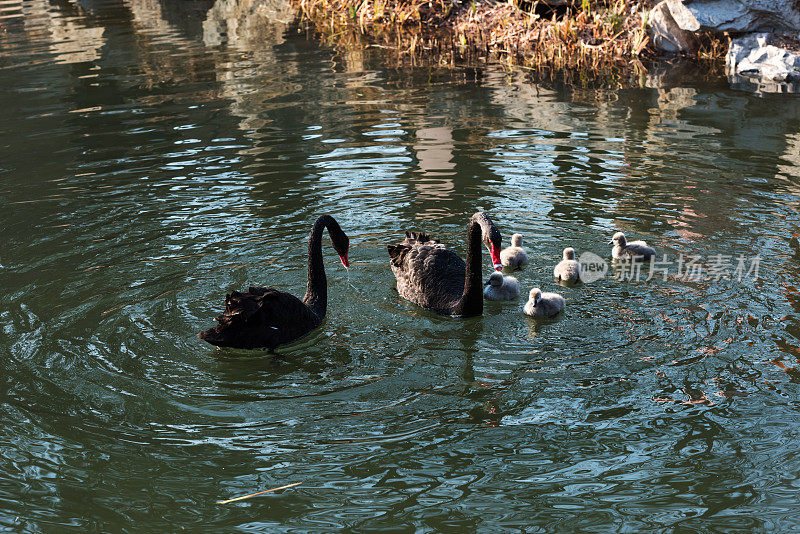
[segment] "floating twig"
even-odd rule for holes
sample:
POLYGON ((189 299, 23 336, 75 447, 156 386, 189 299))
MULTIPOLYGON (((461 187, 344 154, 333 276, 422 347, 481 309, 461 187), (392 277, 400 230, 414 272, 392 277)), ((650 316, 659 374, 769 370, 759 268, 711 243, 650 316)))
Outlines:
POLYGON ((302 483, 298 482, 279 487, 273 488, 242 496, 237 497, 230 499, 217 501, 217 504, 226 504, 247 499, 268 493, 284 489, 292 488, 301 484, 302 483))

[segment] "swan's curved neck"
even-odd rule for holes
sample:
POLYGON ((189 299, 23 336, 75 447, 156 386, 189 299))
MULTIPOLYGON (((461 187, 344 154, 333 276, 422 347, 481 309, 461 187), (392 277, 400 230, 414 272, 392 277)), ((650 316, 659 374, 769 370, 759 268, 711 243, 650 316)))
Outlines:
POLYGON ((321 318, 325 316, 327 305, 327 281, 322 254, 321 245, 323 229, 329 226, 333 220, 330 216, 324 215, 317 219, 312 228, 308 244, 308 260, 307 289, 303 301, 313 312, 321 318))
POLYGON ((473 216, 471 220, 476 222, 480 227, 482 231, 484 236, 489 236, 491 232, 492 223, 490 218, 483 212, 478 212, 473 216))
POLYGON ((482 314, 483 308, 483 292, 481 267, 482 229, 480 224, 476 220, 471 220, 468 229, 467 257, 466 262, 465 284, 463 292, 457 306, 457 315, 463 315, 470 316, 482 314))

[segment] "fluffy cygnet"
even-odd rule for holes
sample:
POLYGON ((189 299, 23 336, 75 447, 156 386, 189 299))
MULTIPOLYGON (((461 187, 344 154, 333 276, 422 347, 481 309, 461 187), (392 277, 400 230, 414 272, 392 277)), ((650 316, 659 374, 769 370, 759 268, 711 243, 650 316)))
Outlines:
POLYGON ((528 259, 527 254, 524 248, 522 248, 522 234, 513 234, 511 240, 512 245, 501 251, 500 256, 501 262, 503 266, 514 269, 519 269, 527 263, 528 259))
POLYGON ((484 291, 484 297, 489 300, 501 301, 512 300, 518 297, 519 293, 519 283, 516 278, 509 276, 504 277, 502 273, 498 272, 493 272, 490 276, 484 291))
POLYGON ((562 311, 565 306, 565 301, 563 297, 556 293, 542 293, 539 288, 532 288, 529 294, 529 299, 523 309, 524 314, 534 317, 553 317, 562 311))
POLYGON ((564 249, 563 254, 563 259, 558 263, 554 269, 554 276, 556 280, 564 282, 578 282, 580 279, 581 268, 580 270, 580 263, 575 260, 575 252, 573 248, 569 247, 564 249))
POLYGON ((621 232, 617 232, 609 243, 614 245, 612 251, 612 257, 615 259, 627 259, 647 261, 655 255, 655 250, 642 240, 627 242, 625 235, 621 232))

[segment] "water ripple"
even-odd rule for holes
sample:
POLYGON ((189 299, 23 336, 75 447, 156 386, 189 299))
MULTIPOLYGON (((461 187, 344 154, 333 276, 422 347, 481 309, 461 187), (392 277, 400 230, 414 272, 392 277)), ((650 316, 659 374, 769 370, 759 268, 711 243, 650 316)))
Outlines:
POLYGON ((386 530, 445 531, 605 530, 623 523, 627 530, 791 530, 797 527, 800 329, 797 137, 798 102, 783 95, 752 96, 710 86, 594 91, 532 83, 526 74, 491 65, 447 70, 380 68, 375 56, 333 55, 285 26, 262 20, 254 3, 194 3, 105 0, 80 4, 0 1, 1 144, 9 155, 1 162, 0 339, 0 503, 2 528, 15 531, 148 529, 177 530, 200 522, 211 530, 352 531, 386 530), (484 317, 464 320, 438 317, 398 298, 384 248, 409 229, 425 229, 464 255, 466 220, 478 209, 489 210, 507 242, 513 232, 523 233, 531 264, 516 275, 523 286, 561 291, 568 303, 562 318, 538 323, 521 315, 522 302, 487 303, 484 317), (325 245, 330 309, 322 329, 276 354, 213 349, 194 337, 220 312, 226 291, 269 283, 301 296, 305 288, 305 240, 316 215, 335 214, 352 239, 348 272, 325 245), (663 278, 622 281, 611 277, 571 289, 554 285, 549 274, 566 244, 608 258, 608 239, 617 229, 648 241, 667 257, 761 256, 759 280, 663 278), (217 500, 294 482, 299 487, 222 507, 217 500))

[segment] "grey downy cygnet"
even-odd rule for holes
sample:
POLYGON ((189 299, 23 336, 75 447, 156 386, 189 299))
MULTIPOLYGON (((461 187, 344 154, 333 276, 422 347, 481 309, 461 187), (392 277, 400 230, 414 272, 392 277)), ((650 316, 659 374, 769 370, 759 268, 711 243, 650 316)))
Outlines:
POLYGON ((501 262, 503 266, 514 269, 518 269, 524 266, 528 261, 528 257, 526 252, 522 245, 522 234, 513 234, 511 240, 511 245, 501 251, 500 256, 501 262))
POLYGON ((655 255, 655 250, 642 240, 627 242, 625 235, 621 232, 617 232, 609 243, 614 245, 612 251, 612 257, 615 259, 625 259, 646 261, 655 255))
POLYGON ((571 247, 563 249, 563 259, 554 267, 554 278, 559 281, 564 282, 570 282, 574 283, 579 281, 581 273, 580 263, 575 260, 575 250, 571 247))
POLYGON ((493 272, 490 276, 484 291, 484 297, 489 300, 501 301, 512 300, 518 297, 519 293, 519 283, 516 278, 509 276, 504 277, 502 273, 498 272, 493 272))
POLYGON ((560 313, 565 308, 565 301, 563 297, 556 293, 542 293, 539 288, 532 288, 529 294, 529 299, 523 309, 524 314, 534 317, 552 317, 560 313))

